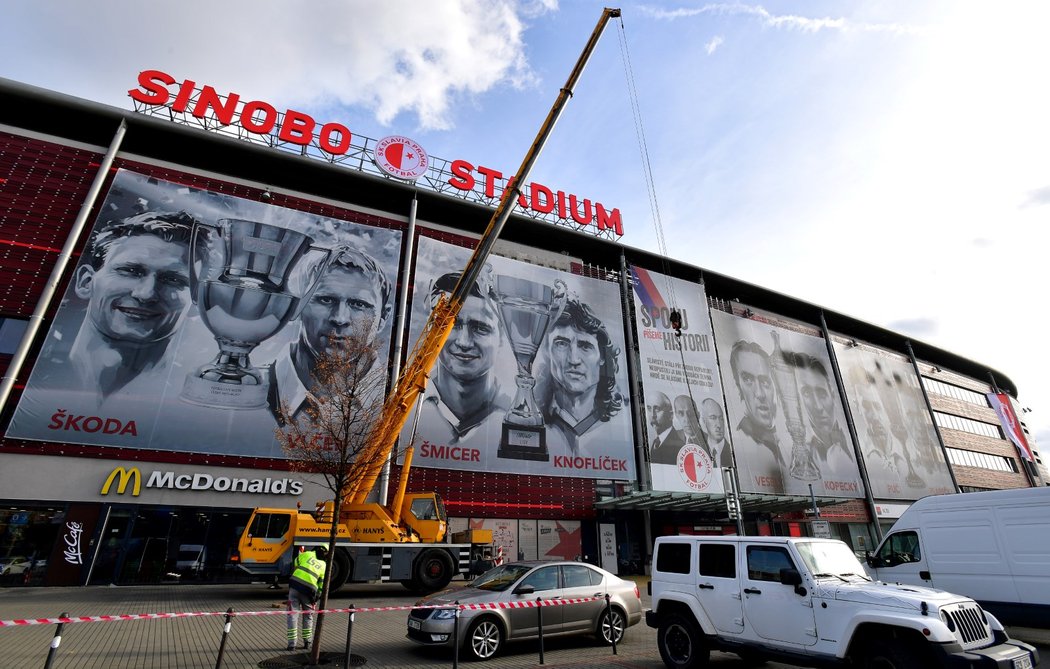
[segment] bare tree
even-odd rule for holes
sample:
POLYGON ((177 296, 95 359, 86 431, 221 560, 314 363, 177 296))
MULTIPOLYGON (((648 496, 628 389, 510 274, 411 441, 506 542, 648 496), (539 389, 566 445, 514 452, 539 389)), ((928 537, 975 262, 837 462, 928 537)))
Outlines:
MULTIPOLYGON (((277 429, 276 436, 284 452, 290 458, 293 470, 321 476, 333 496, 331 501, 317 507, 317 520, 331 523, 325 569, 318 609, 326 609, 336 556, 335 545, 344 494, 363 472, 387 457, 387 453, 369 442, 369 437, 382 413, 387 381, 384 367, 373 365, 378 356, 377 345, 369 332, 362 328, 339 341, 340 345, 318 355, 311 374, 312 382, 307 403, 296 412, 286 404, 281 407, 282 427, 277 429)), ((318 613, 309 661, 318 664, 324 615, 318 613)))

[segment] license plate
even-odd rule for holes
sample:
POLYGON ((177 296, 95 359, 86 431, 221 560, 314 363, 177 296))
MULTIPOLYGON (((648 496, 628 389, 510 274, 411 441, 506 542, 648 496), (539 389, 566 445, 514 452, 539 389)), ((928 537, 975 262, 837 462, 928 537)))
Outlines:
POLYGON ((1033 665, 1030 655, 1027 654, 1021 657, 1013 659, 1013 669, 1032 669, 1033 665))
MULTIPOLYGON (((417 630, 421 629, 421 624, 419 621, 410 618, 408 621, 408 628, 417 630)), ((1015 664, 1015 669, 1017 669, 1017 667, 1015 664)), ((1030 663, 1028 666, 1031 667, 1030 663)))

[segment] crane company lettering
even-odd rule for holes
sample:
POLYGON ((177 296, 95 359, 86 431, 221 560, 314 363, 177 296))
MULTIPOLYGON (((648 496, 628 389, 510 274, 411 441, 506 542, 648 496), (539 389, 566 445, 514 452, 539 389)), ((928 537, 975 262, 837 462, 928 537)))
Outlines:
MULTIPOLYGON (((286 478, 246 478, 219 476, 203 473, 178 473, 171 471, 152 471, 145 483, 146 489, 163 489, 182 490, 281 495, 300 495, 303 490, 303 481, 286 478)), ((138 467, 126 468, 119 466, 112 470, 102 486, 100 494, 107 496, 116 481, 115 494, 124 494, 131 483, 131 496, 136 497, 140 496, 142 475, 138 467)))
MULTIPOLYGON (((580 225, 589 225, 594 221, 599 231, 612 230, 619 236, 623 235, 622 219, 619 209, 606 210, 602 204, 585 198, 581 200, 576 194, 567 194, 563 191, 552 192, 548 187, 534 182, 529 185, 527 191, 518 192, 518 205, 524 209, 530 209, 541 214, 555 213, 560 219, 571 220, 580 225)), ((452 178, 448 180, 449 185, 460 190, 473 190, 479 181, 474 177, 475 172, 480 175, 485 197, 491 198, 502 197, 496 191, 496 182, 504 177, 500 171, 482 166, 475 166, 464 160, 454 160, 451 165, 452 178)), ((508 181, 506 188, 515 188, 515 180, 512 176, 508 181)))

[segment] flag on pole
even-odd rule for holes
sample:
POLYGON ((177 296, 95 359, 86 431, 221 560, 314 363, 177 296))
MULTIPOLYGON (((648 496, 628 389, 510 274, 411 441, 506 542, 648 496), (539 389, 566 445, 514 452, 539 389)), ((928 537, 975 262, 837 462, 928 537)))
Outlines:
POLYGON ((995 410, 1005 434, 1016 446, 1022 458, 1030 462, 1034 461, 1033 455, 1025 437, 1019 421, 1016 416, 1007 394, 1003 393, 988 393, 987 398, 991 406, 995 410))

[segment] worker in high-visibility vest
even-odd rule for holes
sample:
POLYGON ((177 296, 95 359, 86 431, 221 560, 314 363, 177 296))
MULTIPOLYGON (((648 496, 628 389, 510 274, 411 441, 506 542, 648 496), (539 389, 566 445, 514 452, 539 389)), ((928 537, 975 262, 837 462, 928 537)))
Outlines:
POLYGON ((300 612, 302 622, 301 631, 302 649, 309 646, 313 633, 313 614, 316 603, 319 599, 326 568, 327 547, 319 546, 313 549, 300 552, 293 562, 293 571, 290 578, 287 605, 287 651, 296 649, 299 632, 300 612))

